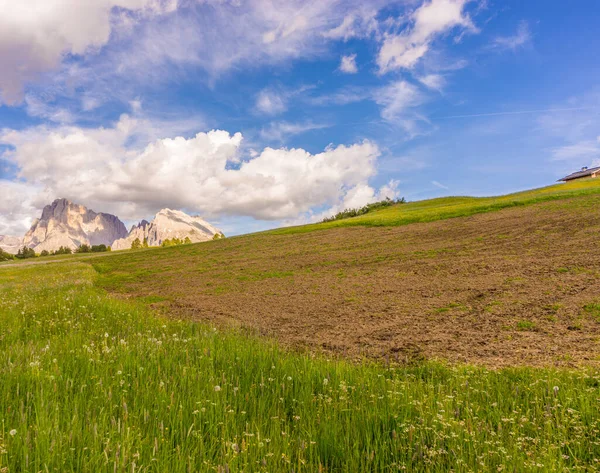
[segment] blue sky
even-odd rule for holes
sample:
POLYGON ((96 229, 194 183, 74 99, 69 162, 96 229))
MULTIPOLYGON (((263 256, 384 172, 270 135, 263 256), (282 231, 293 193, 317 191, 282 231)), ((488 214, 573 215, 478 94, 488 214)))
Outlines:
POLYGON ((231 234, 317 220, 333 212, 390 196, 413 200, 448 195, 487 195, 546 185, 585 165, 600 164, 600 39, 597 32, 598 2, 447 0, 368 1, 186 0, 33 0, 22 7, 0 0, 0 131, 0 234, 23 234, 45 204, 62 196, 100 211, 113 212, 130 224, 168 206, 204 216, 231 234))

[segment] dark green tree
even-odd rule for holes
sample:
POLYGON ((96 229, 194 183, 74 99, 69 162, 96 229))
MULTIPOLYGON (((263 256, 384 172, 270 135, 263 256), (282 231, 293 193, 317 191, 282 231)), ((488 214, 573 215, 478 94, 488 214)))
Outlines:
POLYGON ((1 249, 0 250, 0 262, 3 261, 7 261, 12 260, 15 258, 14 255, 8 253, 1 249))
POLYGON ((36 257, 35 251, 31 248, 26 247, 24 246, 23 248, 19 249, 17 253, 16 258, 20 259, 24 259, 36 257))

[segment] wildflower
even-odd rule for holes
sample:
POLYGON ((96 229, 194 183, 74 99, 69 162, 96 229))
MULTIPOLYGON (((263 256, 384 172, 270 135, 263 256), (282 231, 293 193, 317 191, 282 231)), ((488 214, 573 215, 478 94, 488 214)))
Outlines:
POLYGON ((219 392, 221 389, 221 387, 217 385, 215 387, 214 385, 214 390, 215 392, 219 392))
POLYGON ((17 433, 17 430, 15 429, 11 429, 13 430, 10 430, 9 434, 14 437, 17 433))
POLYGON ((553 389, 555 398, 556 397, 557 397, 559 389, 559 387, 558 386, 554 386, 553 389))
POLYGON ((327 385, 329 381, 327 378, 324 378, 323 383, 323 385, 327 385))
POLYGON ((105 333, 104 336, 106 338, 110 337, 109 336, 108 333, 105 333))

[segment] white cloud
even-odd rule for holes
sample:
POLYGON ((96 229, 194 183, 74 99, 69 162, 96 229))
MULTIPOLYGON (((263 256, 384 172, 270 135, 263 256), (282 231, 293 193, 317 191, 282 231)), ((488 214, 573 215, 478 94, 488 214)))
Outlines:
POLYGON ((363 87, 349 86, 351 87, 345 87, 335 92, 325 95, 313 96, 306 99, 309 104, 317 106, 340 105, 345 105, 366 100, 372 99, 373 94, 372 91, 367 88, 363 87))
MULTIPOLYGON (((379 149, 374 143, 366 141, 347 146, 330 146, 320 153, 312 154, 302 149, 281 149, 265 148, 253 158, 239 162, 242 135, 215 130, 186 139, 181 137, 154 140, 145 146, 131 149, 127 145, 133 136, 145 134, 144 123, 124 115, 112 128, 85 129, 67 126, 52 128, 42 126, 21 131, 5 130, 0 134, 0 142, 10 146, 13 151, 5 151, 3 157, 17 167, 20 183, 2 182, 0 186, 1 197, 17 196, 4 205, 2 215, 22 215, 30 212, 57 197, 65 197, 89 206, 95 210, 112 212, 129 221, 146 216, 162 207, 181 208, 208 216, 237 215, 270 220, 294 218, 317 207, 336 205, 340 202, 357 202, 369 195, 378 195, 368 182, 375 175, 379 149), (9 186, 22 186, 16 190, 9 186)), ((19 226, 14 219, 5 216, 0 223, 0 231, 19 226)))
POLYGON ((421 133, 420 123, 429 121, 417 111, 416 107, 420 105, 424 102, 424 97, 417 87, 410 83, 404 80, 399 80, 377 90, 374 95, 374 99, 377 104, 381 106, 381 115, 384 120, 399 126, 404 129, 409 136, 411 138, 421 133))
POLYGON ((427 87, 434 90, 441 92, 445 84, 445 80, 443 76, 438 74, 429 74, 418 78, 419 81, 427 87))
POLYGON ((531 40, 531 35, 527 21, 521 21, 518 26, 517 31, 515 35, 503 37, 496 37, 493 42, 492 47, 501 50, 515 50, 528 44, 531 40))
POLYGON ((306 214, 294 219, 284 222, 288 225, 297 225, 321 221, 325 218, 347 209, 359 208, 369 203, 380 201, 388 198, 393 200, 399 197, 398 184, 400 183, 396 180, 390 180, 387 184, 383 185, 379 190, 375 190, 370 186, 366 184, 361 184, 357 185, 341 196, 336 203, 327 209, 319 212, 306 214))
POLYGON ((75 120, 75 116, 68 110, 64 108, 54 106, 34 95, 30 94, 25 96, 25 102, 28 115, 35 117, 43 118, 56 123, 64 124, 73 123, 75 120))
POLYGON ((298 123, 282 122, 273 122, 261 130, 260 133, 261 138, 267 141, 271 141, 284 142, 287 137, 304 133, 308 131, 326 128, 330 125, 308 122, 298 123))
POLYGON ((308 91, 317 87, 314 85, 303 85, 295 88, 277 87, 275 86, 264 88, 257 94, 256 99, 255 108, 260 114, 273 115, 281 114, 287 110, 290 102, 296 99, 307 91, 308 91))
MULTIPOLYGON (((57 67, 66 54, 82 55, 95 48, 99 48, 108 42, 114 22, 111 21, 113 8, 127 9, 143 16, 150 16, 172 10, 176 7, 176 1, 166 0, 32 0, 21 2, 15 2, 11 0, 0 0, 0 62, 3 66, 0 70, 0 101, 10 105, 18 103, 23 99, 24 84, 36 79, 39 75, 57 67)), ((127 14, 121 10, 121 18, 127 18, 127 14)), ((130 16, 130 21, 134 21, 134 17, 130 16)))
POLYGON ((423 3, 411 16, 412 25, 397 34, 386 34, 377 59, 380 73, 401 69, 412 69, 429 50, 432 43, 436 37, 456 27, 462 27, 464 31, 474 32, 478 31, 472 22, 468 14, 464 13, 464 6, 471 0, 433 0, 423 3))
POLYGON ((376 17, 378 10, 374 4, 370 6, 363 6, 357 10, 344 16, 343 21, 338 25, 323 33, 323 36, 330 39, 341 39, 346 41, 352 38, 364 38, 378 31, 379 26, 376 17))
MULTIPOLYGON (((424 133, 430 124, 428 118, 419 110, 419 106, 424 104, 427 99, 427 92, 407 80, 395 80, 383 86, 374 88, 362 87, 345 87, 331 94, 307 98, 310 104, 318 106, 345 105, 366 100, 374 101, 380 108, 381 118, 390 124, 402 128, 405 132, 409 139, 424 133)), ((441 88, 444 82, 443 77, 431 75, 420 78, 421 82, 428 82, 430 87, 436 86, 441 88)))
POLYGON ((325 34, 354 12, 361 12, 361 0, 249 0, 242 2, 235 0, 190 0, 182 3, 177 12, 161 17, 160 21, 147 21, 132 29, 127 41, 113 41, 106 46, 102 57, 75 65, 66 65, 62 68, 59 86, 69 83, 81 83, 107 98, 111 98, 111 87, 106 85, 118 80, 126 86, 131 83, 158 84, 181 77, 185 78, 188 71, 193 68, 196 77, 211 84, 230 71, 279 64, 293 59, 317 57, 327 52, 331 41, 336 39, 325 34))
POLYGON ((552 161, 576 161, 581 162, 585 165, 594 158, 598 158, 600 154, 600 142, 588 140, 555 148, 552 151, 552 161))
POLYGON ((287 110, 286 98, 280 94, 272 90, 264 89, 257 94, 256 107, 259 112, 270 115, 279 114, 287 110))
MULTIPOLYGON (((332 41, 371 37, 382 44, 377 61, 381 72, 414 66, 429 49, 436 37, 456 26, 470 32, 477 31, 463 7, 470 0, 427 0, 408 16, 379 21, 377 17, 391 2, 383 0, 371 0, 367 6, 359 0, 184 0, 54 0, 33 0, 19 3, 14 14, 0 17, 0 61, 4 66, 0 73, 0 102, 17 103, 22 99, 24 87, 43 74, 45 92, 50 89, 54 98, 68 97, 85 111, 95 110, 105 103, 118 101, 126 103, 139 94, 142 86, 157 87, 193 77, 210 85, 229 71, 283 63, 298 58, 312 58, 328 53, 332 41)), ((268 89, 257 97, 256 109, 267 114, 283 113, 288 106, 286 92, 268 89)), ((358 68, 352 54, 342 59, 341 71, 352 73, 358 68)), ((0 0, 0 8, 5 4, 14 4, 9 0, 0 0)), ((3 9, 12 12, 13 8, 7 6, 3 9)))
POLYGON ((600 140, 598 134, 600 127, 600 118, 597 112, 600 102, 600 93, 595 91, 579 96, 572 97, 565 103, 557 104, 538 117, 535 132, 541 135, 545 143, 552 143, 549 148, 550 160, 556 162, 559 167, 561 173, 575 170, 583 166, 594 165, 600 158, 600 140))
POLYGON ((437 181, 433 180, 432 182, 431 180, 431 184, 438 188, 445 190, 448 190, 449 188, 441 183, 437 181))
POLYGON ((22 236, 32 223, 32 216, 36 214, 39 207, 42 203, 36 204, 35 198, 40 189, 38 187, 23 183, 0 179, 0 235, 22 236))
POLYGON ((356 62, 356 54, 352 54, 350 55, 346 55, 342 56, 341 60, 340 67, 339 67, 342 72, 350 74, 354 74, 358 72, 358 68, 356 62))

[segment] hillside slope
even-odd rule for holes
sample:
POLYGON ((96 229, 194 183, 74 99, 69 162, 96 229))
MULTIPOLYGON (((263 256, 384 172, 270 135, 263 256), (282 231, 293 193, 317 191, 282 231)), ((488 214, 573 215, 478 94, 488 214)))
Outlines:
POLYGON ((411 202, 388 207, 357 217, 329 222, 276 229, 268 233, 285 234, 301 233, 332 228, 355 226, 395 226, 436 221, 451 218, 461 217, 501 210, 507 208, 530 205, 543 202, 593 194, 600 194, 600 179, 581 179, 576 181, 494 197, 447 197, 411 202))
MULTIPOLYGON (((560 186, 560 192, 532 191, 524 200, 527 204, 501 210, 421 224, 390 226, 350 226, 316 232, 255 234, 211 243, 144 252, 131 252, 90 260, 99 274, 98 283, 111 291, 136 296, 181 317, 243 327, 273 336, 287 345, 330 351, 353 357, 367 356, 402 360, 426 357, 494 366, 599 364, 600 332, 600 252, 596 251, 600 232, 600 186, 594 181, 571 187, 560 186)), ((447 214, 446 199, 421 203, 422 213, 412 210, 417 217, 447 214)), ((410 204, 364 216, 398 222, 389 215, 400 215, 410 204)), ((475 212, 481 200, 455 199, 450 207, 463 206, 461 212, 475 212)), ((504 200, 513 202, 515 195, 504 200)))

